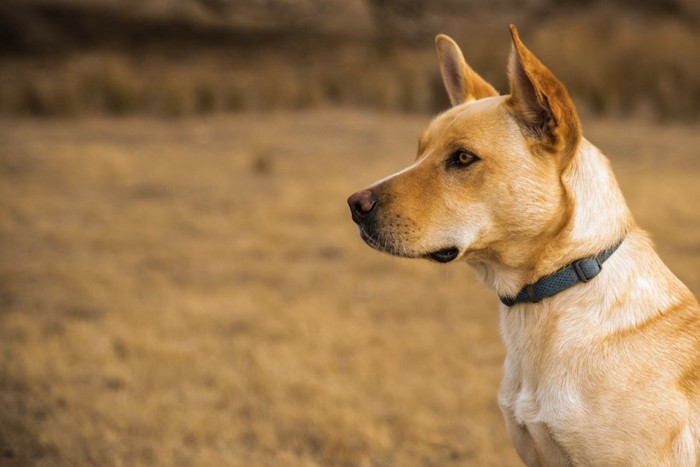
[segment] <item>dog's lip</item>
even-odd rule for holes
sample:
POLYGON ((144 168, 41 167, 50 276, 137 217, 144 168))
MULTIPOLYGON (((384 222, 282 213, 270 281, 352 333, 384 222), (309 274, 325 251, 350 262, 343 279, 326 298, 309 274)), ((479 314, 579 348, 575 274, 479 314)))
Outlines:
POLYGON ((361 238, 372 247, 375 248, 379 248, 379 244, 371 234, 367 232, 366 228, 362 225, 363 224, 357 223, 359 232, 361 238))
POLYGON ((410 258, 418 257, 420 255, 414 254, 410 254, 408 251, 398 248, 390 243, 385 241, 370 230, 368 230, 364 225, 360 224, 359 229, 360 237, 371 247, 379 251, 387 253, 396 256, 410 258))
POLYGON ((389 248, 383 243, 372 233, 362 224, 358 224, 358 228, 360 236, 364 242, 374 249, 392 254, 395 254, 393 250, 389 248))
POLYGON ((454 247, 449 247, 447 248, 441 249, 433 252, 427 255, 431 259, 438 262, 443 263, 447 263, 452 261, 458 257, 460 252, 458 248, 454 247))
POLYGON ((385 243, 370 231, 362 224, 358 224, 358 228, 360 236, 369 246, 377 250, 388 253, 392 255, 410 258, 418 258, 423 257, 441 263, 448 263, 458 258, 461 252, 459 248, 453 246, 440 249, 426 254, 412 253, 404 249, 399 249, 390 244, 385 243))

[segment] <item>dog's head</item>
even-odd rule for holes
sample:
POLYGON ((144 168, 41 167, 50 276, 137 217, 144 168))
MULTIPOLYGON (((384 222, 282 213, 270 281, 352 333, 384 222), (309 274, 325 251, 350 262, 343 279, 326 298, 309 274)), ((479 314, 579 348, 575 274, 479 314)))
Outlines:
POLYGON ((570 207, 561 180, 577 149, 581 136, 580 124, 573 104, 564 86, 520 41, 515 27, 511 26, 513 47, 509 63, 510 95, 502 96, 467 65, 460 49, 452 39, 443 35, 437 37, 436 42, 441 74, 453 107, 434 119, 419 139, 417 158, 412 165, 351 196, 348 201, 362 238, 372 247, 399 256, 428 258, 441 262, 448 262, 461 257, 476 260, 485 254, 506 262, 518 262, 528 249, 538 249, 537 242, 562 228, 570 207))

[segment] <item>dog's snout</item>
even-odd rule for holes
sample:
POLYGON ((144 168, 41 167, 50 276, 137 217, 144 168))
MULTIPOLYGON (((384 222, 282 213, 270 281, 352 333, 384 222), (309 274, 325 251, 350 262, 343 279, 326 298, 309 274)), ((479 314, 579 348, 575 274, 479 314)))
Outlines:
POLYGON ((360 223, 368 217, 373 211, 377 203, 377 199, 374 193, 369 190, 363 190, 352 195, 348 198, 348 202, 352 215, 353 220, 357 223, 360 223))

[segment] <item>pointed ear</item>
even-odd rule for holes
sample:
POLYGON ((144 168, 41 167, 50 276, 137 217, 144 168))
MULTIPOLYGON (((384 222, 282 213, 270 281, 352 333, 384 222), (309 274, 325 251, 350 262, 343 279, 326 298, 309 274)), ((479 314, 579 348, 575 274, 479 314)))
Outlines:
MULTIPOLYGON (((516 118, 524 129, 527 136, 534 138, 546 151, 572 157, 581 138, 580 122, 574 106, 565 87, 523 44, 514 25, 510 25, 513 47, 509 62, 509 70, 511 94, 507 102, 516 118)), ((565 158, 564 163, 570 160, 565 158)))
POLYGON ((451 102, 453 106, 469 101, 491 96, 495 96, 499 94, 489 83, 484 80, 468 66, 458 45, 448 36, 440 34, 435 39, 438 58, 442 79, 448 93, 451 102))

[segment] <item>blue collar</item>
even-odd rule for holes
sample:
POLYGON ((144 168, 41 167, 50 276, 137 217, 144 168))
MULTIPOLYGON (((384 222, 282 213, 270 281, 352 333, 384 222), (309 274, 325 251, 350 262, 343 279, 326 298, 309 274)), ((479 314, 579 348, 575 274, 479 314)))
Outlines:
POLYGON ((515 297, 499 297, 502 303, 510 307, 519 303, 536 303, 544 299, 557 294, 579 283, 584 283, 588 282, 598 275, 602 269, 602 265, 618 248, 625 238, 610 248, 596 255, 577 260, 550 275, 543 277, 536 282, 523 287, 515 297))

